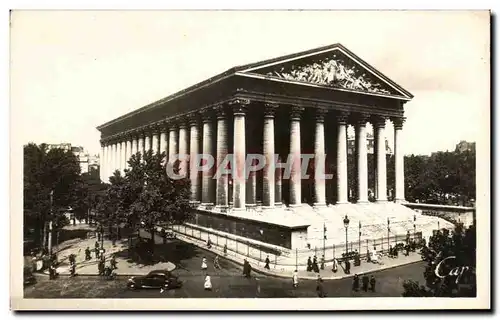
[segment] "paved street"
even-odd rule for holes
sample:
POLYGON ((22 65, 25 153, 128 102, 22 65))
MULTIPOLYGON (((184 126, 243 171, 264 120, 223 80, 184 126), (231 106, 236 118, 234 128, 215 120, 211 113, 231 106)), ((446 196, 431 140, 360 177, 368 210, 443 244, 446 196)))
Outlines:
MULTIPOLYGON (((243 278, 241 268, 220 258, 221 270, 216 270, 213 266, 214 254, 184 242, 178 241, 173 252, 168 256, 177 256, 175 273, 184 281, 183 287, 163 293, 153 289, 148 289, 133 291, 126 289, 127 278, 123 277, 113 281, 102 280, 94 276, 78 276, 74 278, 62 277, 52 282, 45 277, 40 279, 36 285, 25 288, 25 298, 31 298, 163 298, 177 298, 188 297, 192 298, 213 297, 241 298, 266 297, 316 297, 316 282, 312 280, 301 280, 298 290, 291 287, 291 280, 271 277, 254 274, 251 279, 243 278), (213 292, 208 292, 203 289, 204 272, 200 269, 202 257, 207 257, 209 264, 208 272, 212 277, 213 292)), ((337 280, 325 280, 324 287, 329 297, 378 296, 401 296, 403 280, 410 279, 423 282, 423 263, 420 262, 373 273, 377 280, 377 292, 351 292, 352 278, 337 280)))

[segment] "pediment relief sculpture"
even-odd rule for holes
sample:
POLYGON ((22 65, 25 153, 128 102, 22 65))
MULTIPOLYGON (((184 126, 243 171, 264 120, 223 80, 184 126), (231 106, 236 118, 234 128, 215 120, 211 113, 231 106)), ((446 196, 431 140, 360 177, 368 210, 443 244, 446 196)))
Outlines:
POLYGON ((320 60, 310 61, 306 64, 299 59, 296 64, 292 62, 282 65, 275 66, 273 70, 265 70, 264 75, 290 80, 305 82, 323 85, 352 90, 385 94, 395 94, 395 92, 389 89, 387 85, 382 83, 367 71, 346 57, 342 58, 340 54, 334 53, 327 58, 320 60))

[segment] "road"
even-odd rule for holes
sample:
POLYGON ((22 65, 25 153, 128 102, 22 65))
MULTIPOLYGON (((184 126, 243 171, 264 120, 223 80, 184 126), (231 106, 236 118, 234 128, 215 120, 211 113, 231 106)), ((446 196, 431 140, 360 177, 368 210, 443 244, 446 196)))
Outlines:
MULTIPOLYGON (((231 262, 220 259, 221 270, 213 268, 214 254, 187 243, 179 241, 175 250, 180 254, 184 254, 174 263, 178 266, 175 272, 184 282, 183 287, 162 293, 154 289, 148 289, 133 291, 126 289, 126 276, 112 281, 102 280, 93 276, 78 276, 74 278, 62 277, 56 280, 49 280, 45 277, 40 279, 36 285, 25 288, 25 298, 206 298, 255 298, 316 297, 316 280, 301 280, 298 289, 292 289, 291 280, 260 275, 254 273, 251 279, 243 278, 241 268, 231 262), (209 264, 208 272, 211 276, 213 291, 204 291, 203 286, 205 272, 200 271, 202 257, 207 257, 209 264)), ((352 292, 352 278, 337 280, 325 280, 324 287, 328 297, 400 297, 402 292, 402 285, 404 280, 411 279, 423 283, 424 262, 420 262, 373 273, 377 280, 376 292, 352 292)))

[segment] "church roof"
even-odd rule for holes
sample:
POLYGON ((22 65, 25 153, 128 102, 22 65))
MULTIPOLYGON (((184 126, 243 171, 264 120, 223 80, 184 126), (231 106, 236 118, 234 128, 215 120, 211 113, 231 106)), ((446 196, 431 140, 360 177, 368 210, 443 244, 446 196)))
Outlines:
POLYGON ((244 65, 233 67, 222 73, 124 115, 97 127, 98 130, 129 117, 162 105, 178 98, 214 84, 224 79, 235 76, 258 78, 275 81, 328 88, 328 89, 375 95, 408 101, 412 99, 413 95, 360 58, 341 44, 334 44, 244 65))

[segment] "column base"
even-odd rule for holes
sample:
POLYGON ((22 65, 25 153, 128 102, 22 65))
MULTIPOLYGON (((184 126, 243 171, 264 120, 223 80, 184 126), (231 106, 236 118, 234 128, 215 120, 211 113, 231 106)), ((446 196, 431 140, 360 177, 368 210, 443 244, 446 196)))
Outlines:
POLYGON ((213 207, 214 205, 214 203, 201 203, 201 206, 209 207, 213 207))
POLYGON ((350 202, 346 201, 338 201, 334 204, 338 205, 343 204, 350 204, 350 202))
POLYGON ((389 201, 386 199, 376 199, 376 203, 385 203, 389 201))
POLYGON ((317 208, 323 208, 327 206, 327 204, 325 203, 314 203, 313 206, 317 208))
POLYGON ((367 200, 358 200, 357 199, 356 204, 367 204, 370 202, 367 200))
POLYGON ((262 208, 261 206, 262 210, 268 210, 275 209, 275 206, 262 206, 262 208))
POLYGON ((241 212, 246 211, 246 208, 233 207, 232 210, 232 211, 241 212))
POLYGON ((296 208, 297 207, 301 207, 302 205, 302 203, 297 203, 299 204, 289 204, 289 207, 296 208))
POLYGON ((407 203, 409 202, 404 199, 395 199, 394 202, 397 203, 401 204, 403 203, 407 203))

